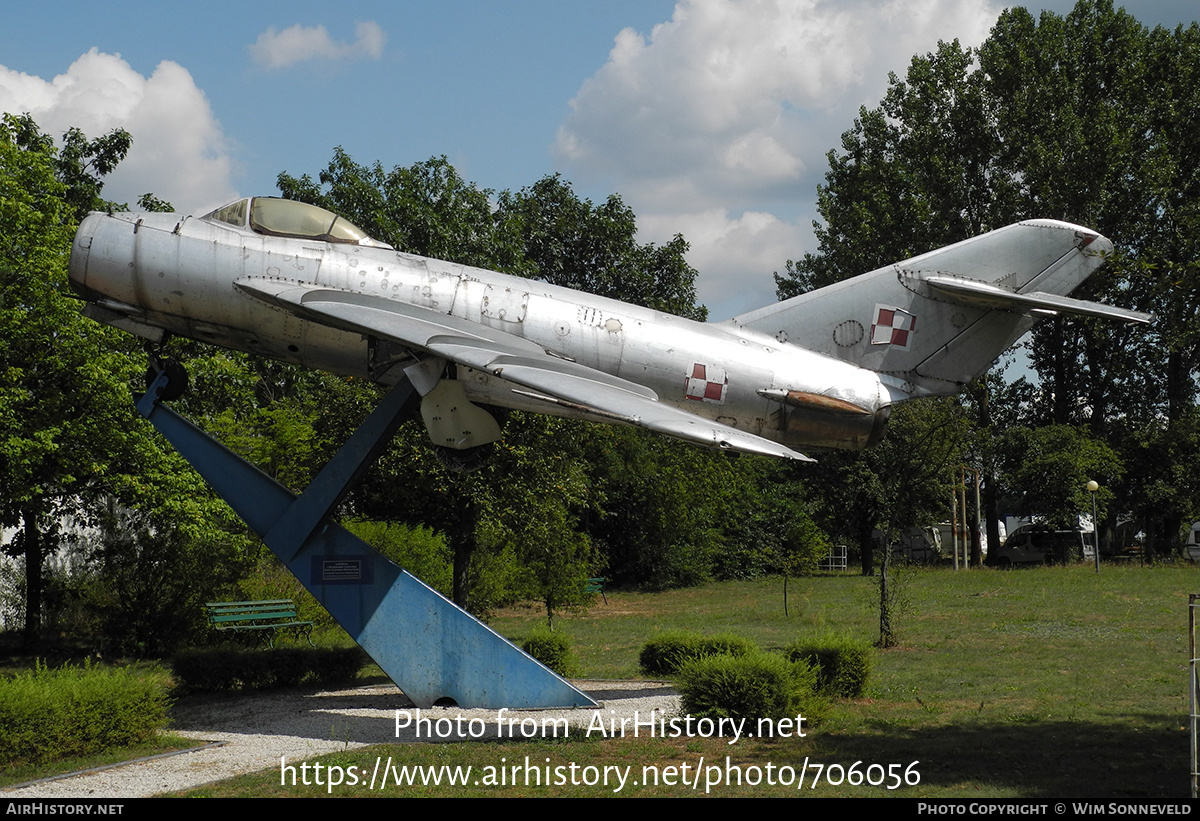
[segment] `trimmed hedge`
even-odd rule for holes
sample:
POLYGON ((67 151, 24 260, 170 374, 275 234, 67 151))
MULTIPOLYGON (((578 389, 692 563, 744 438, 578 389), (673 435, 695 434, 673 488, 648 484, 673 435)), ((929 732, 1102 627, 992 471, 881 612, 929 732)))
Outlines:
POLYGON ((174 671, 182 686, 191 691, 256 690, 305 685, 332 686, 352 683, 367 659, 359 647, 341 648, 314 648, 291 647, 268 650, 251 650, 229 647, 189 650, 177 655, 173 661, 174 671))
POLYGON ((666 677, 674 676, 686 664, 691 661, 720 655, 731 656, 743 656, 757 651, 755 645, 749 640, 733 634, 724 634, 710 637, 688 632, 671 632, 661 634, 645 644, 639 658, 641 669, 646 675, 666 677))
POLYGON ((559 675, 569 677, 578 675, 578 666, 570 638, 562 633, 557 633, 544 629, 538 629, 531 633, 522 644, 522 649, 531 656, 559 675))
POLYGON ((818 688, 827 695, 834 698, 856 698, 862 695, 874 664, 875 650, 871 645, 845 636, 831 635, 812 640, 794 642, 785 649, 784 654, 791 662, 804 661, 816 668, 818 688))
POLYGON ((684 714, 699 718, 770 719, 795 718, 799 713, 810 726, 825 716, 828 700, 816 692, 817 675, 815 670, 805 662, 791 662, 779 654, 755 652, 741 656, 717 655, 688 662, 679 671, 677 681, 681 696, 681 709, 684 714))
POLYGON ((7 766, 15 763, 42 764, 68 757, 94 754, 110 748, 142 743, 152 740, 168 721, 167 677, 162 671, 66 665, 52 670, 39 663, 35 670, 0 681, 0 764, 7 766))

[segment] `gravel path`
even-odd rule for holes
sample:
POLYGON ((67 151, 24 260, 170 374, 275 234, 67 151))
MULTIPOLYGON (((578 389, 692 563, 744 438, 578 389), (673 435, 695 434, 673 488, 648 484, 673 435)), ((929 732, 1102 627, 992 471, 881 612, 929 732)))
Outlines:
MULTIPOLYGON (((406 698, 392 685, 323 692, 227 696, 189 700, 175 709, 173 730, 179 734, 220 744, 187 753, 127 764, 2 792, 5 798, 136 798, 195 787, 241 774, 278 767, 282 755, 291 763, 337 750, 382 743, 417 742, 412 726, 397 731, 397 711, 416 717, 406 698)), ((671 716, 679 710, 679 699, 667 685, 654 682, 610 681, 579 681, 574 684, 600 702, 603 721, 638 714, 644 719, 653 709, 671 716)), ((497 710, 422 709, 421 717, 430 719, 463 717, 463 724, 476 717, 492 738, 496 736, 497 710)), ((592 709, 504 712, 504 721, 528 718, 566 717, 573 727, 586 728, 596 712, 592 709)), ((451 722, 442 722, 445 731, 451 722)))

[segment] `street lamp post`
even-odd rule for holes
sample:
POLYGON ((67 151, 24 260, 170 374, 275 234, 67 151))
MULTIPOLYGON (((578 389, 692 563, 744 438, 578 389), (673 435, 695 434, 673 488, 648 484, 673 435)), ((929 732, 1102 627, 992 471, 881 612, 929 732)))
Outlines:
POLYGON ((1099 523, 1097 513, 1096 493, 1099 488, 1099 484, 1093 480, 1089 480, 1085 488, 1090 491, 1093 511, 1093 532, 1094 550, 1095 572, 1099 574, 1100 566, 1099 523))

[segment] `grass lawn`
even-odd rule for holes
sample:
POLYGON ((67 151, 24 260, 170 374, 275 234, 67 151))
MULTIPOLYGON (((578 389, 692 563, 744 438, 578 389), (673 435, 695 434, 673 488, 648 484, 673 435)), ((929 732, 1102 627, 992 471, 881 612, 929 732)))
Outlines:
MULTIPOLYGON (((742 740, 732 747, 720 739, 621 739, 559 742, 390 745, 345 752, 313 761, 372 769, 379 756, 393 763, 484 767, 529 760, 543 766, 629 766, 637 779, 643 768, 720 763, 799 770, 806 762, 840 765, 898 764, 919 774, 919 782, 890 791, 881 786, 822 783, 799 794, 820 796, 881 795, 976 798, 1003 797, 1187 797, 1189 786, 1187 715, 1187 593, 1198 589, 1200 573, 1193 565, 1103 568, 1099 576, 1086 566, 995 571, 909 570, 899 580, 907 608, 896 620, 901 646, 880 654, 866 697, 837 705, 829 718, 803 739, 742 740)), ((723 583, 661 594, 608 593, 609 602, 557 620, 558 628, 572 635, 587 678, 636 678, 637 654, 655 632, 679 629, 743 634, 770 650, 802 637, 832 631, 870 640, 878 634, 877 589, 871 579, 846 574, 791 581, 791 618, 783 617, 781 579, 723 583)), ((389 790, 381 795, 612 795, 612 786, 444 786, 389 790)), ((193 795, 315 795, 314 787, 281 788, 278 769, 193 791, 193 795)), ((500 612, 491 625, 509 637, 521 637, 543 616, 538 607, 500 612)), ((795 795, 797 788, 762 784, 715 788, 718 795, 795 795)), ((660 784, 656 787, 626 786, 622 795, 698 795, 705 790, 660 784)), ((361 786, 334 789, 333 795, 371 795, 361 786)))
POLYGON ((0 788, 9 788, 23 783, 106 766, 201 746, 204 742, 166 733, 159 736, 154 742, 130 747, 113 748, 94 755, 63 759, 44 765, 13 765, 0 769, 0 788))

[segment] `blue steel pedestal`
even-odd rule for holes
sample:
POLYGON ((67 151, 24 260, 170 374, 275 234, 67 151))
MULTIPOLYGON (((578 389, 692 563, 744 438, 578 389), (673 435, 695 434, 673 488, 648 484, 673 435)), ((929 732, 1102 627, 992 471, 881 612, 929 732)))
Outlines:
POLYGON ((532 708, 598 706, 592 699, 328 518, 345 493, 391 439, 406 408, 419 397, 408 381, 398 384, 299 497, 157 401, 168 381, 164 371, 145 394, 134 398, 139 412, 153 424, 254 531, 405 694, 420 708, 451 700, 463 708, 532 708))

